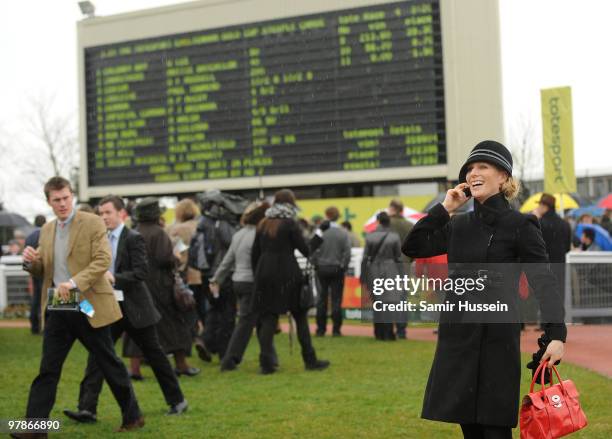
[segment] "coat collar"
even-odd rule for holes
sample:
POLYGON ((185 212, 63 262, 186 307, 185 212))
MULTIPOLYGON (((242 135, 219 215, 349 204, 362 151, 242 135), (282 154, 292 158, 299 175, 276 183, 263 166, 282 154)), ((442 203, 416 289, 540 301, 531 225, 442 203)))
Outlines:
POLYGON ((490 197, 482 204, 475 200, 474 201, 474 210, 475 216, 481 220, 486 224, 491 225, 495 223, 498 219, 501 216, 511 209, 509 202, 505 198, 504 194, 501 192, 490 197))
POLYGON ((558 216, 554 210, 550 209, 541 217, 549 219, 554 218, 558 216))

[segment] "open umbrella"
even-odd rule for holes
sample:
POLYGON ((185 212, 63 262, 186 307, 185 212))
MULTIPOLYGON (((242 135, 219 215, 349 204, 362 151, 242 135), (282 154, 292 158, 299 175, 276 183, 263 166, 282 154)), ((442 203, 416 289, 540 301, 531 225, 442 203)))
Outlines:
POLYGON ((581 223, 576 226, 575 235, 579 240, 581 236, 583 229, 588 228, 592 228, 595 232, 595 243, 604 251, 612 251, 612 240, 608 231, 599 225, 593 224, 589 224, 581 223))
MULTIPOLYGON (((563 206, 563 209, 574 209, 579 207, 578 203, 568 194, 564 194, 557 193, 553 194, 557 201, 557 207, 563 206), (561 205, 561 199, 563 200, 561 205)), ((520 212, 524 213, 528 213, 534 210, 538 205, 540 199, 542 195, 542 192, 538 192, 527 199, 520 208, 520 212)))
MULTIPOLYGON (((363 228, 364 232, 369 233, 373 232, 376 228, 378 224, 376 217, 380 212, 385 211, 388 213, 388 209, 378 209, 366 222, 363 228)), ((409 222, 415 223, 421 218, 425 216, 425 214, 409 208, 405 206, 402 214, 409 222)))
POLYGON ((600 200, 597 205, 599 207, 606 209, 612 209, 612 192, 605 197, 600 200))
POLYGON ((595 206, 589 206, 581 207, 574 209, 568 212, 568 215, 574 218, 578 218, 584 214, 589 214, 596 217, 600 216, 604 213, 605 209, 600 207, 595 206))
POLYGON ((11 227, 15 228, 24 227, 31 227, 31 224, 22 216, 18 214, 2 210, 0 210, 0 227, 11 227))

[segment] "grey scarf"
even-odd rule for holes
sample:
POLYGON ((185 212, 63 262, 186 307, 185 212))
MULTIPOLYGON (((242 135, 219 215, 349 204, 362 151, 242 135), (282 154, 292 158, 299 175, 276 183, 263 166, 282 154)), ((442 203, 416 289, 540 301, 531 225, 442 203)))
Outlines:
POLYGON ((291 204, 287 203, 276 203, 266 210, 265 215, 266 218, 285 218, 292 219, 296 218, 298 211, 297 207, 291 204))

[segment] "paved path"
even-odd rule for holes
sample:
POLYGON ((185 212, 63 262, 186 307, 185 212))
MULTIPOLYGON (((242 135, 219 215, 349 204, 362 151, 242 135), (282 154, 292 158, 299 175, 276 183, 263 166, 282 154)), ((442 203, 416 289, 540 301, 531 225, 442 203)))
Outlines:
POLYGON ((30 325, 28 320, 16 319, 0 319, 0 328, 28 328, 31 326, 30 325))
MULTIPOLYGON (((566 349, 565 361, 592 370, 612 379, 612 325, 569 325, 566 349)), ((540 332, 533 330, 534 326, 529 328, 521 334, 521 351, 531 353, 535 351, 540 332)), ((436 341, 437 337, 433 332, 432 328, 408 328, 408 336, 409 340, 436 341)), ((358 325, 345 324, 342 329, 344 335, 373 337, 372 326, 358 325)), ((0 320, 0 328, 29 328, 29 321, 21 319, 0 320)), ((288 323, 281 323, 283 330, 287 331, 288 323)), ((316 325, 311 323, 311 332, 315 333, 316 325)))

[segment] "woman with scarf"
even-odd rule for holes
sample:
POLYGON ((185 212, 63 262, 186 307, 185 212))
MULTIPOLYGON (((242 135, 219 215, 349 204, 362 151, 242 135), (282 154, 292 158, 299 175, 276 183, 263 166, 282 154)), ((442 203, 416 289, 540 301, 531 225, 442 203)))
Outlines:
MULTIPOLYGON (((460 171, 458 185, 448 191, 445 200, 430 209, 427 215, 416 224, 404 242, 402 250, 406 255, 414 258, 431 257, 448 252, 449 277, 475 278, 488 286, 476 300, 489 300, 495 295, 506 300, 510 310, 518 309, 518 284, 521 271, 525 272, 539 302, 545 333, 538 361, 548 360, 549 367, 563 358, 566 333, 563 304, 555 279, 548 266, 548 258, 538 220, 532 215, 524 215, 512 209, 508 201, 517 195, 520 186, 512 176, 512 156, 506 147, 496 141, 483 141, 474 147, 460 171), (452 216, 470 197, 474 197, 474 211, 452 216)), ((494 322, 480 313, 441 313, 438 342, 425 393, 421 417, 426 419, 460 424, 464 438, 493 439, 512 439, 512 428, 517 425, 520 387, 520 322, 505 317, 494 322)), ((460 292, 449 291, 445 299, 452 302, 460 292)))
POLYGON ((311 340, 307 317, 308 310, 300 307, 300 293, 302 282, 302 273, 294 254, 296 248, 307 258, 311 252, 303 237, 296 219, 298 210, 293 192, 288 189, 282 189, 275 194, 273 205, 265 213, 265 217, 258 225, 251 255, 255 278, 253 306, 260 314, 260 365, 262 374, 270 374, 276 372, 277 361, 273 346, 273 339, 279 315, 289 311, 296 323, 297 333, 306 370, 322 370, 329 366, 329 361, 317 359, 311 340))

